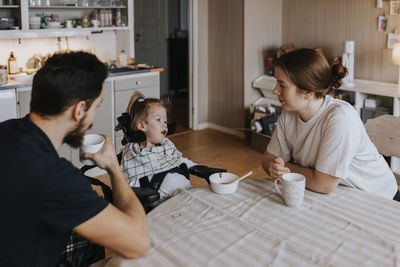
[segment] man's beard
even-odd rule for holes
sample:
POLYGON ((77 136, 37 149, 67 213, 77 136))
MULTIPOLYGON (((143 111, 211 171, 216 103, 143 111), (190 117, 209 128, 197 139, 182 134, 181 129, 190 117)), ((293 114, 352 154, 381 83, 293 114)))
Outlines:
POLYGON ((86 117, 86 116, 83 118, 82 118, 76 128, 65 136, 63 140, 63 143, 65 143, 69 145, 73 148, 79 148, 81 145, 83 141, 83 137, 86 131, 92 127, 92 125, 90 125, 87 129, 83 130, 84 126, 84 121, 86 117))

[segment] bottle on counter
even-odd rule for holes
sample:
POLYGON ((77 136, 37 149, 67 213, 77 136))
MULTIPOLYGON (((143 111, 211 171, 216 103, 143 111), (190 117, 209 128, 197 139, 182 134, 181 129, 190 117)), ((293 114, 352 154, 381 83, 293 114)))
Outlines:
POLYGON ((122 67, 128 66, 127 65, 127 55, 124 49, 122 49, 119 56, 119 60, 122 67))
POLYGON ((13 53, 14 52, 11 52, 9 57, 8 60, 8 70, 9 74, 14 74, 18 73, 18 67, 16 59, 13 53))

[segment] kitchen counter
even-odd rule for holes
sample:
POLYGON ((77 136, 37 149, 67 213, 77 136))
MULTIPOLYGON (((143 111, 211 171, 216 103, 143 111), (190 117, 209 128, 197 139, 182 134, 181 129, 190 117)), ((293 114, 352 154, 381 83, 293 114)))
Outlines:
MULTIPOLYGON (((165 69, 161 68, 153 68, 149 69, 133 70, 129 71, 113 73, 109 73, 109 74, 106 80, 107 81, 113 80, 114 78, 124 76, 122 77, 132 76, 138 74, 152 72, 161 72, 165 69)), ((0 90, 3 90, 16 88, 31 87, 32 85, 32 81, 24 82, 18 82, 13 79, 9 76, 8 79, 7 83, 3 85, 0 85, 0 90)))

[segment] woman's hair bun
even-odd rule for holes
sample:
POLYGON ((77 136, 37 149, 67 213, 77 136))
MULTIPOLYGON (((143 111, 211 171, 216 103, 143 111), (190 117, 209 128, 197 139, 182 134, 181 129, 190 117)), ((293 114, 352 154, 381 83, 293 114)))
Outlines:
POLYGON ((330 62, 332 75, 331 88, 338 88, 342 85, 341 80, 343 78, 347 75, 348 71, 346 67, 342 65, 340 57, 336 57, 330 62))

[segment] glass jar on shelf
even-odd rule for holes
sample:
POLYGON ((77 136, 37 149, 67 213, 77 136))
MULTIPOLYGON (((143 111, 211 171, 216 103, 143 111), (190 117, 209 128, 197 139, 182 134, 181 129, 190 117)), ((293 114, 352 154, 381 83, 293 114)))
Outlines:
POLYGON ((108 18, 108 26, 111 27, 113 26, 113 14, 111 10, 112 9, 108 9, 108 14, 107 12, 108 18))
POLYGON ((99 14, 100 27, 105 27, 105 15, 106 17, 105 13, 105 9, 100 9, 99 14))
POLYGON ((98 6, 99 4, 98 5, 98 0, 88 0, 88 5, 91 6, 98 6))
POLYGON ((121 10, 119 9, 116 10, 115 19, 115 26, 120 27, 121 25, 121 10))
POLYGON ((99 16, 98 11, 97 9, 94 9, 91 16, 91 20, 99 20, 99 16))
POLYGON ((84 29, 85 28, 89 27, 89 21, 87 16, 85 15, 83 16, 82 17, 81 21, 81 25, 84 29))

